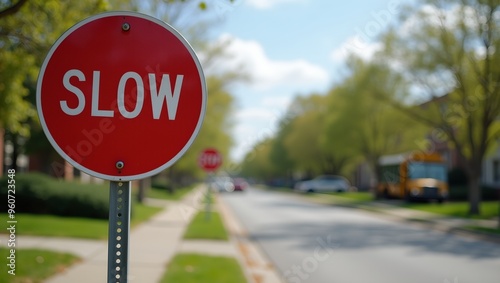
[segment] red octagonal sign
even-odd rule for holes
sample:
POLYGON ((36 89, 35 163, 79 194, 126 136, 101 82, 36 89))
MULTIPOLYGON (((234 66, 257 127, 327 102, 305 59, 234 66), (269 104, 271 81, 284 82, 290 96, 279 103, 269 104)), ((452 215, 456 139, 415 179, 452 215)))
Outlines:
POLYGON ((75 167, 93 176, 114 181, 127 181, 151 176, 172 165, 187 151, 201 127, 205 112, 207 94, 204 77, 200 62, 190 45, 179 33, 166 23, 142 14, 127 12, 110 12, 91 17, 73 26, 58 39, 49 52, 41 68, 37 88, 37 107, 43 130, 58 153, 75 167))
POLYGON ((206 148, 200 155, 198 161, 199 165, 204 171, 208 172, 212 172, 218 169, 222 164, 222 157, 220 153, 214 148, 206 148))

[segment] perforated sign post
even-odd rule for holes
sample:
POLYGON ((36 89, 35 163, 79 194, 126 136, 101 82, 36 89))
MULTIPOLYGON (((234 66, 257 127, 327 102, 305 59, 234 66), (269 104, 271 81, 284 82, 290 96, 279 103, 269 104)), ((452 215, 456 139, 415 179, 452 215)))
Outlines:
POLYGON ((51 48, 41 68, 37 88, 37 108, 42 127, 49 141, 60 155, 76 168, 90 175, 110 181, 110 208, 108 253, 108 282, 127 282, 128 260, 128 244, 130 213, 130 181, 145 178, 156 174, 175 163, 190 147, 201 127, 205 113, 207 94, 204 75, 199 60, 188 42, 173 28, 160 20, 142 14, 129 12, 110 12, 91 17, 73 26, 61 36, 51 48))

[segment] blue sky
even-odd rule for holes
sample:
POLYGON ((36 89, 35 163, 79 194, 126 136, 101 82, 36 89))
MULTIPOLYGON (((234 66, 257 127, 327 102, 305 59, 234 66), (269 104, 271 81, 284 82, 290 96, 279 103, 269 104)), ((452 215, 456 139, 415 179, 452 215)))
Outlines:
POLYGON ((233 131, 236 143, 230 157, 239 161, 255 143, 273 134, 280 119, 295 96, 319 92, 323 93, 339 80, 344 60, 348 53, 354 53, 368 59, 378 47, 376 43, 377 35, 385 29, 390 21, 397 19, 403 5, 412 2, 408 0, 352 0, 348 1, 306 0, 236 0, 231 4, 227 4, 227 0, 214 0, 217 14, 223 22, 214 33, 214 40, 231 39, 231 44, 226 48, 233 57, 218 67, 231 69, 241 65, 252 78, 251 82, 239 84, 231 90, 236 99, 235 127, 233 131))

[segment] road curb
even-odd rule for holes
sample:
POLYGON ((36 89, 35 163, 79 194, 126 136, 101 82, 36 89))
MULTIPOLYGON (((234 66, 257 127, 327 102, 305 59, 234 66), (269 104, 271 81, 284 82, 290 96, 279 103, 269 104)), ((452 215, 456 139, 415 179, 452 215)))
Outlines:
POLYGON ((274 264, 269 261, 267 257, 257 244, 250 239, 246 230, 241 225, 233 214, 229 206, 224 201, 224 200, 216 194, 218 210, 223 217, 223 220, 227 230, 230 235, 230 239, 238 249, 238 259, 243 269, 249 283, 284 283, 274 265, 274 264))

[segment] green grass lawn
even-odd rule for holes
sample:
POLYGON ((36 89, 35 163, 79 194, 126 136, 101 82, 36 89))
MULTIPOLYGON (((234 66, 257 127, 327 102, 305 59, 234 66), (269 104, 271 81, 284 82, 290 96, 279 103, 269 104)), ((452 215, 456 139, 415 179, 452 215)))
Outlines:
MULTIPOLYGON (((74 263, 78 262, 79 258, 71 254, 54 252, 36 249, 17 249, 15 254, 16 256, 16 264, 15 275, 12 275, 6 272, 11 269, 9 268, 2 267, 2 272, 0 274, 0 282, 11 283, 41 283, 45 279, 57 273, 62 271, 74 263)), ((6 257, 10 256, 9 250, 5 248, 0 248, 0 254, 3 262, 7 262, 6 257)))
POLYGON ((175 189, 173 193, 169 193, 165 188, 150 188, 147 193, 147 196, 150 198, 162 199, 167 200, 179 200, 183 198, 187 193, 191 192, 194 187, 195 186, 190 186, 186 187, 175 189))
POLYGON ((169 264, 166 272, 160 282, 161 283, 196 283, 205 282, 210 283, 214 282, 221 283, 243 283, 247 282, 243 272, 237 260, 229 257, 209 256, 194 254, 177 254, 169 264))
POLYGON ((487 233, 492 234, 500 235, 500 228, 490 228, 486 227, 472 226, 465 226, 464 228, 469 230, 483 232, 487 233))
POLYGON ((209 213, 208 219, 205 211, 201 211, 196 214, 191 222, 188 226, 184 235, 184 239, 199 239, 222 240, 228 240, 228 235, 221 218, 219 213, 213 211, 209 213))
MULTIPOLYGON (((394 204, 396 205, 400 205, 406 208, 414 209, 439 214, 446 216, 480 219, 490 219, 499 216, 499 201, 483 201, 481 204, 481 214, 477 216, 472 216, 468 215, 469 205, 467 201, 453 202, 449 201, 441 204, 437 203, 410 203, 394 204)), ((322 203, 336 203, 334 202, 355 204, 373 201, 373 194, 369 192, 346 192, 344 193, 312 194, 307 195, 316 199, 320 199, 322 203)))
POLYGON ((132 228, 139 224, 144 222, 146 221, 154 215, 163 210, 163 208, 161 207, 155 207, 137 203, 132 208, 131 226, 132 228))
POLYGON ((352 205, 360 204, 370 202, 374 200, 373 195, 368 192, 326 192, 324 193, 307 193, 303 194, 304 196, 314 200, 316 202, 324 204, 352 205))
MULTIPOLYGON (((71 237, 95 239, 107 239, 108 235, 108 220, 104 219, 97 219, 70 217, 65 217, 49 215, 26 214, 20 213, 15 215, 18 221, 16 228, 19 235, 55 236, 62 237, 71 237)), ((131 228, 145 221, 161 210, 161 208, 148 206, 141 204, 135 204, 132 209, 133 216, 131 220, 131 228)))
POLYGON ((374 199, 373 193, 369 192, 339 192, 335 193, 330 193, 328 194, 332 195, 347 199, 351 201, 360 202, 364 202, 373 201, 374 199))
POLYGON ((65 217, 50 215, 24 214, 20 214, 15 215, 18 221, 17 226, 17 234, 22 235, 51 236, 64 237, 73 237, 95 239, 107 239, 108 221, 103 219, 78 218, 76 217, 65 217))
POLYGON ((446 202, 442 204, 434 203, 407 203, 403 205, 404 207, 414 209, 440 214, 448 216, 469 218, 484 219, 490 219, 494 217, 499 215, 499 201, 483 201, 480 206, 481 211, 480 215, 476 216, 470 216, 468 213, 469 206, 468 202, 446 202))

